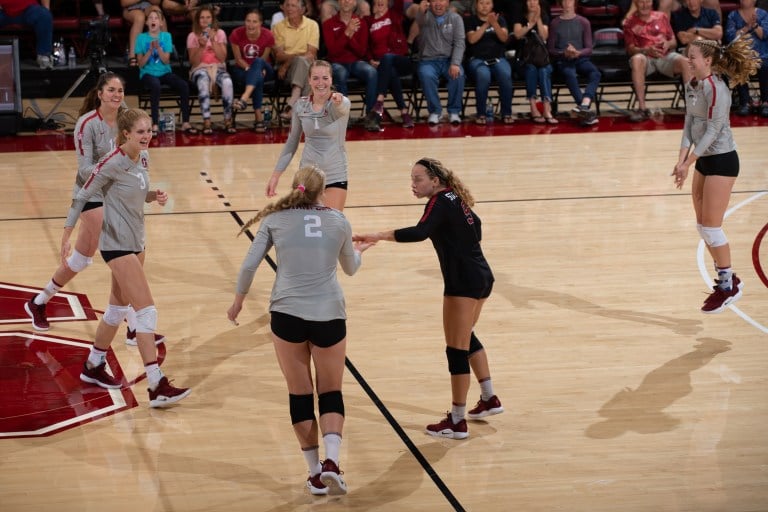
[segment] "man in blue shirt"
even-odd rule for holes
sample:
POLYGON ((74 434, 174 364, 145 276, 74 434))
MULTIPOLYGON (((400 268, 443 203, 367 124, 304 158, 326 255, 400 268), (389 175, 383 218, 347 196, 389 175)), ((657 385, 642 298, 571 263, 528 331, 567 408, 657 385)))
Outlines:
POLYGON ((723 32, 719 14, 713 9, 702 7, 702 0, 686 0, 685 5, 672 13, 671 22, 674 32, 678 41, 678 48, 681 49, 687 46, 692 41, 700 37, 704 39, 718 41, 722 40, 723 32))

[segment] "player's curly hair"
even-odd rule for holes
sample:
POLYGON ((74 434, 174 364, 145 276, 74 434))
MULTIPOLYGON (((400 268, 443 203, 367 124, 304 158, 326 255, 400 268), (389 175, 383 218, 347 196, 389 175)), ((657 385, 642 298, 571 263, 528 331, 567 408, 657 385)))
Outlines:
POLYGON ((290 192, 276 201, 267 205, 252 218, 245 223, 238 234, 239 236, 260 220, 270 214, 291 208, 312 206, 318 203, 319 199, 325 188, 325 174, 322 170, 315 166, 307 166, 298 170, 294 176, 290 192))
POLYGON ((733 40, 729 45, 721 46, 717 41, 698 39, 690 43, 700 48, 704 58, 712 58, 711 68, 715 73, 728 76, 730 87, 748 83, 751 75, 755 75, 761 64, 761 59, 759 55, 753 48, 752 37, 748 34, 733 40))
POLYGON ((455 192, 466 205, 470 207, 474 206, 474 198, 467 188, 463 183, 451 170, 446 167, 438 160, 431 158, 423 157, 415 163, 421 165, 426 169, 429 176, 438 178, 441 184, 448 186, 455 192))

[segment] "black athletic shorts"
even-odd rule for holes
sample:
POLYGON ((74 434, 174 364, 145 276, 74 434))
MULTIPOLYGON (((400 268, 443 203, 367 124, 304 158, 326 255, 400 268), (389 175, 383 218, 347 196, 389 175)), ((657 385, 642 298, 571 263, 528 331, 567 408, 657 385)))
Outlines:
POLYGON ((346 319, 336 319, 328 321, 309 321, 288 314, 272 311, 271 316, 271 330, 279 338, 292 343, 300 343, 308 341, 314 345, 323 348, 331 347, 346 338, 346 319))
POLYGON ((698 158, 695 163, 695 169, 705 176, 716 175, 730 177, 737 177, 740 169, 738 153, 735 150, 727 153, 705 156, 698 158))
POLYGON ((82 212, 83 212, 94 209, 103 207, 103 202, 87 202, 84 206, 82 210, 82 212))
POLYGON ((131 254, 135 254, 137 255, 144 251, 137 252, 133 251, 128 251, 112 250, 110 251, 100 251, 102 257, 106 263, 107 263, 114 259, 131 254))
POLYGON ((468 288, 465 284, 452 286, 446 283, 444 289, 443 296, 467 297, 477 299, 485 299, 489 297, 492 291, 493 285, 493 281, 490 281, 488 284, 481 288, 468 288))
POLYGON ((346 181, 340 181, 342 182, 337 182, 331 183, 326 185, 326 188, 340 188, 346 190, 348 189, 348 182, 346 181))

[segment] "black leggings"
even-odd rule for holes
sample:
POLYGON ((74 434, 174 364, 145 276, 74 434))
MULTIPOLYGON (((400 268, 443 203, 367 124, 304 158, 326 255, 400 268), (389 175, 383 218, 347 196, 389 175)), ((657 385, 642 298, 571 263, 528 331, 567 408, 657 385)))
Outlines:
POLYGON ((180 97, 182 122, 184 123, 189 122, 190 115, 189 98, 189 85, 187 81, 171 72, 159 77, 147 74, 144 75, 141 80, 145 88, 149 90, 150 94, 151 117, 153 124, 158 124, 159 116, 159 104, 162 84, 168 85, 178 92, 180 97))

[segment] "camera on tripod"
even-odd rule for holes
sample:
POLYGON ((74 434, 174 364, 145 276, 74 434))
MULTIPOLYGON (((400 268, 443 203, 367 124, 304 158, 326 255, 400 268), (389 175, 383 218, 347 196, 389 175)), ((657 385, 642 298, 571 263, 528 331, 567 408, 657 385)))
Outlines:
POLYGON ((106 72, 106 67, 103 60, 106 53, 106 49, 111 40, 108 14, 102 17, 84 22, 85 39, 88 45, 88 52, 91 64, 91 69, 100 74, 106 72))

